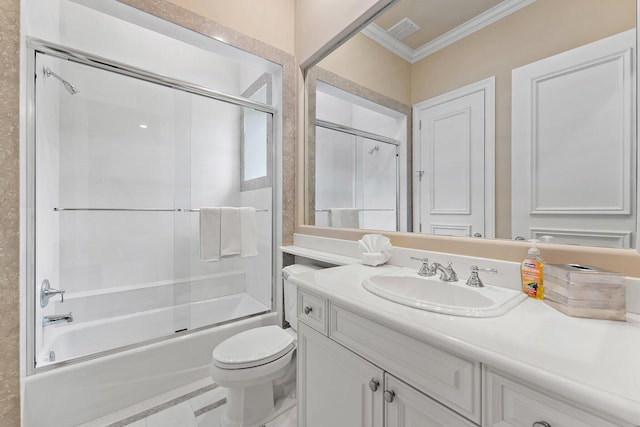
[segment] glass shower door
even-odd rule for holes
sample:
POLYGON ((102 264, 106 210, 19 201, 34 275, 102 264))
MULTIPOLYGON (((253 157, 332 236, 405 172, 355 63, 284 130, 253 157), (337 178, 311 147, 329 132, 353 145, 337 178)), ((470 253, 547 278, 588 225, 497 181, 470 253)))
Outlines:
POLYGON ((398 192, 398 170, 397 149, 395 145, 365 138, 359 137, 356 139, 358 158, 360 159, 356 164, 357 207, 361 209, 361 228, 374 230, 397 231, 397 218, 396 211, 398 192))
POLYGON ((38 54, 36 60, 35 210, 36 362, 38 366, 98 352, 171 333, 175 330, 173 310, 158 310, 174 306, 174 294, 159 286, 154 294, 142 292, 144 288, 187 274, 174 250, 175 230, 179 219, 173 209, 178 191, 176 178, 188 166, 181 160, 188 157, 176 137, 188 137, 188 128, 175 119, 189 102, 187 96, 172 89, 45 55, 38 54), (153 322, 135 321, 136 312, 158 309, 153 322))
MULTIPOLYGON (((272 190, 270 186, 241 192, 241 114, 244 107, 40 53, 36 54, 34 164, 34 284, 34 352, 36 367, 120 349, 270 310, 272 266, 272 190), (200 256, 199 209, 213 206, 255 206, 258 254, 250 257, 230 257, 203 263, 200 256)), ((266 123, 272 123, 272 114, 257 111, 266 123)))
POLYGON ((333 209, 348 209, 357 215, 357 227, 346 227, 379 230, 396 231, 398 226, 399 180, 398 149, 396 145, 334 129, 316 126, 315 187, 315 224, 321 226, 334 226, 345 227, 332 222, 331 217, 333 209))

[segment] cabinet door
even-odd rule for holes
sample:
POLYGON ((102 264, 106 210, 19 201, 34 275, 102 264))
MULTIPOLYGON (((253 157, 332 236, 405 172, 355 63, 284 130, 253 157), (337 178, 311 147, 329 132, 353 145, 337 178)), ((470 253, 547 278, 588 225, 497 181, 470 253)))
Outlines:
POLYGON ((383 408, 382 391, 383 371, 370 363, 302 323, 299 323, 298 338, 298 390, 299 402, 298 409, 299 427, 382 427, 382 414, 383 408))
POLYGON ((384 398, 386 402, 385 415, 385 427, 477 427, 476 425, 454 412, 389 374, 385 374, 385 387, 384 398))

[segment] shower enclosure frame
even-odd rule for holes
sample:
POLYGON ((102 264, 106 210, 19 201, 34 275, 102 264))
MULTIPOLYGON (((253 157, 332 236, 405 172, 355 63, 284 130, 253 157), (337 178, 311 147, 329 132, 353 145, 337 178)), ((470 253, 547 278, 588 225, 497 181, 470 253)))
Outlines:
MULTIPOLYGON (((36 200, 35 188, 36 166, 35 152, 36 136, 36 118, 35 114, 36 98, 35 84, 36 76, 36 56, 40 53, 152 83, 242 107, 250 108, 264 113, 271 114, 273 126, 269 128, 271 140, 275 142, 279 120, 279 112, 276 107, 249 99, 225 93, 177 79, 157 74, 110 59, 32 37, 27 37, 26 64, 27 75, 32 77, 26 79, 26 148, 24 152, 26 170, 24 184, 24 213, 20 216, 25 223, 25 255, 24 269, 26 288, 26 320, 26 375, 28 376, 52 370, 64 366, 75 364, 158 342, 164 341, 234 322, 276 311, 276 284, 279 277, 277 273, 277 235, 282 231, 278 223, 277 203, 280 186, 274 174, 271 184, 272 191, 271 202, 272 233, 271 244, 272 249, 271 258, 271 305, 270 310, 176 333, 54 363, 45 366, 37 367, 36 342, 36 300, 37 296, 35 280, 36 236, 35 232, 36 220, 35 216, 36 200)), ((277 164, 277 143, 272 143, 268 149, 268 155, 274 171, 277 164)))

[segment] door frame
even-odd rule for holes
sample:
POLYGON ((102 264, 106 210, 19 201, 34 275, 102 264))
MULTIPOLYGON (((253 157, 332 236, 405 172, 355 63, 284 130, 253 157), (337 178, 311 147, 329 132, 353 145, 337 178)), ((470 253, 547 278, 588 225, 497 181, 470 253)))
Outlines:
POLYGON ((485 122, 484 173, 484 237, 495 238, 495 76, 473 83, 418 103, 413 106, 413 156, 414 161, 413 165, 414 173, 413 197, 414 201, 413 229, 418 231, 420 220, 421 183, 416 159, 420 159, 421 151, 421 144, 420 135, 421 131, 420 116, 423 110, 430 108, 479 92, 483 92, 484 96, 485 122))

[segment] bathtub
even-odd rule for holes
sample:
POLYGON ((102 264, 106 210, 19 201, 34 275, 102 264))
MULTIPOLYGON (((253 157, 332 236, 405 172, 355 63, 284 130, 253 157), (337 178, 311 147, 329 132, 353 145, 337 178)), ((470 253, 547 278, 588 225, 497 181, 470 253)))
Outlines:
POLYGON ((39 368, 53 363, 72 359, 169 336, 187 327, 191 330, 258 313, 268 312, 269 308, 256 300, 245 292, 179 305, 75 324, 73 323, 46 327, 43 334, 44 338, 41 348, 41 353, 37 359, 39 368))
POLYGON ((213 347, 230 336, 247 329, 276 323, 276 313, 267 313, 189 333, 180 333, 170 339, 159 339, 159 337, 174 334, 175 313, 188 316, 192 329, 229 319, 267 310, 269 309, 246 294, 241 293, 171 308, 159 309, 67 326, 54 326, 42 351, 54 351, 58 360, 80 357, 146 340, 158 340, 149 344, 89 359, 47 368, 27 377, 24 383, 24 426, 66 427, 83 423, 206 377, 213 347))

